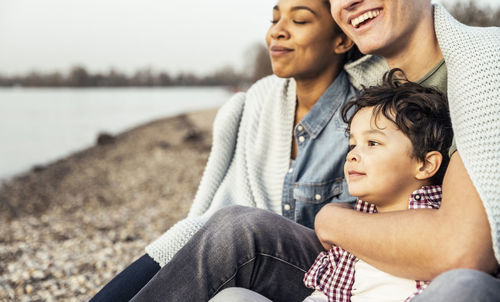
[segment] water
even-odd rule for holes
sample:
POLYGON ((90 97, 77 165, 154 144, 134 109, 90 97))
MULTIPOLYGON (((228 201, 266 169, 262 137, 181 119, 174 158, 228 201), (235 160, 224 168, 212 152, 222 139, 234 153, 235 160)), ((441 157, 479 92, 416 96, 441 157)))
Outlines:
POLYGON ((231 93, 223 88, 125 88, 67 89, 46 89, 0 88, 0 178, 4 179, 29 169, 36 164, 44 164, 95 144, 98 133, 103 132, 116 134, 143 123, 157 119, 197 110, 218 107, 230 97, 231 93))

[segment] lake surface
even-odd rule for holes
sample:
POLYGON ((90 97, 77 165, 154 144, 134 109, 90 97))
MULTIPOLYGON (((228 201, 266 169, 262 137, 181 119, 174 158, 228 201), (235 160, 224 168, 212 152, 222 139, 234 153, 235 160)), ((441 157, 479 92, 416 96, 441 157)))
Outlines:
POLYGON ((99 132, 117 134, 128 129, 153 120, 188 112, 218 107, 228 100, 232 93, 224 88, 188 87, 190 88, 120 88, 62 89, 0 88, 0 179, 4 179, 29 169, 36 164, 44 164, 63 157, 94 144, 99 132))

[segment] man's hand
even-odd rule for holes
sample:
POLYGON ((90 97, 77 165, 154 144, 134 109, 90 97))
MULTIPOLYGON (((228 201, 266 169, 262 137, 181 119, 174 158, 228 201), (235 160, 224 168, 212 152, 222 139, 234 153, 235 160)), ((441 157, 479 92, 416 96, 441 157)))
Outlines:
POLYGON ((329 203, 322 208, 317 214, 315 218, 315 231, 317 236, 325 250, 330 250, 333 245, 332 242, 327 241, 328 236, 323 236, 330 231, 328 229, 329 211, 335 211, 335 209, 342 209, 353 210, 353 205, 346 203, 329 203))

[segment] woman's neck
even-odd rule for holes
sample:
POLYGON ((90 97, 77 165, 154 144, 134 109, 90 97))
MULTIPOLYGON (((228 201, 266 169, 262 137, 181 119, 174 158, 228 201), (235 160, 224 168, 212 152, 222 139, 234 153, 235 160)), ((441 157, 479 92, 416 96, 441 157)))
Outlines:
POLYGON ((297 124, 311 109, 316 103, 322 95, 336 78, 340 72, 342 67, 340 66, 336 66, 332 68, 313 78, 295 78, 296 84, 296 92, 297 100, 296 113, 296 117, 295 124, 297 124))

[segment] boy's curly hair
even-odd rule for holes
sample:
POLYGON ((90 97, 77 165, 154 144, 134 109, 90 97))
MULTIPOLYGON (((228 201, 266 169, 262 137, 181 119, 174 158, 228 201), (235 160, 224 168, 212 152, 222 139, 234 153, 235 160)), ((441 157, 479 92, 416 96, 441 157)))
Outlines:
POLYGON ((411 141, 413 148, 412 156, 424 162, 426 153, 436 150, 442 154, 443 159, 439 170, 431 179, 432 184, 441 184, 449 161, 448 150, 452 143, 453 133, 446 95, 433 88, 423 86, 408 80, 401 69, 392 69, 384 75, 383 82, 380 86, 364 87, 356 97, 345 104, 342 109, 342 118, 348 124, 346 132, 349 132, 353 116, 361 109, 365 107, 373 107, 374 116, 375 120, 381 114, 396 125, 411 141))

